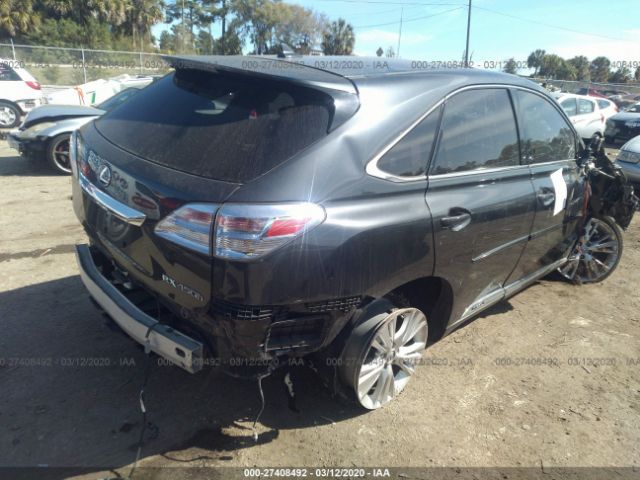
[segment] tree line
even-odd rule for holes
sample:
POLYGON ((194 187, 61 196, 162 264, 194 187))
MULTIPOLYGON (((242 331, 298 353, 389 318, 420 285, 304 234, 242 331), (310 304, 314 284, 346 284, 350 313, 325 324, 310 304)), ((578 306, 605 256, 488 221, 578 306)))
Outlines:
MULTIPOLYGON (((628 65, 622 64, 613 64, 610 59, 604 56, 599 56, 590 61, 586 56, 576 56, 569 59, 565 59, 555 54, 548 54, 544 49, 537 49, 530 54, 527 59, 527 65, 530 69, 534 69, 532 76, 558 80, 568 80, 587 81, 599 83, 619 83, 640 82, 640 65, 632 64, 628 65)), ((505 62, 504 71, 508 73, 517 74, 519 65, 513 57, 505 62)))
POLYGON ((0 41, 11 39, 16 43, 65 47, 79 47, 110 50, 132 50, 150 52, 212 54, 240 54, 246 45, 256 54, 274 54, 290 47, 295 53, 308 54, 317 49, 328 55, 349 55, 353 53, 355 38, 353 27, 343 19, 331 22, 326 16, 311 9, 277 0, 0 0, 0 41), (152 34, 152 27, 161 23, 167 24, 167 29, 156 39, 152 34))

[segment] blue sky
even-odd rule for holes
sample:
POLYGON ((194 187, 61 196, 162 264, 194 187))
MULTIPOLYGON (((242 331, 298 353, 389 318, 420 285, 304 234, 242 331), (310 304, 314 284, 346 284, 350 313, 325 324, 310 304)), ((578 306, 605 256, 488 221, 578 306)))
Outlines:
MULTIPOLYGON (((567 58, 577 55, 584 55, 591 59, 603 54, 612 60, 640 62, 640 0, 615 0, 607 2, 600 0, 473 0, 470 52, 476 65, 491 61, 499 62, 511 57, 524 62, 531 51, 540 48, 567 58)), ((397 51, 401 9, 403 17, 400 56, 408 59, 449 61, 460 59, 465 46, 467 14, 467 0, 300 0, 293 2, 325 14, 332 20, 343 17, 354 26, 356 35, 355 54, 360 55, 374 55, 379 46, 386 50, 390 45, 397 51)))

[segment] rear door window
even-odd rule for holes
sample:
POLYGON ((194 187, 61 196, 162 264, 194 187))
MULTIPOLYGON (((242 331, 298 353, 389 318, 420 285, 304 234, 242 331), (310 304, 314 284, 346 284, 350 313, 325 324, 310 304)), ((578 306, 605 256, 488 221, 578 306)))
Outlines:
POLYGON ((521 90, 514 90, 515 94, 521 137, 524 158, 530 163, 541 163, 571 159, 575 158, 576 146, 576 138, 571 127, 552 103, 539 95, 521 90))
POLYGON ((247 182, 278 166, 327 134, 333 110, 333 98, 321 91, 289 83, 194 70, 178 70, 144 89, 96 121, 96 128, 108 139, 120 147, 144 159, 182 171, 214 179, 237 183, 247 182))
POLYGON ((569 117, 574 116, 577 114, 577 106, 576 99, 574 98, 568 98, 560 103, 561 106, 565 112, 569 117))
POLYGON ((431 170, 432 174, 444 174, 481 169, 502 167, 519 165, 519 152, 517 132, 513 110, 508 91, 504 89, 474 89, 454 95, 446 103, 441 126, 441 136, 434 164, 431 170))
POLYGON ((610 102, 609 102, 606 100, 598 100, 597 102, 600 109, 606 109, 610 107, 610 102))
POLYGON ((593 113, 595 110, 595 103, 589 100, 583 99, 578 99, 578 113, 579 115, 593 113))
POLYGON ((18 74, 6 63, 0 63, 0 81, 19 81, 21 80, 18 74))

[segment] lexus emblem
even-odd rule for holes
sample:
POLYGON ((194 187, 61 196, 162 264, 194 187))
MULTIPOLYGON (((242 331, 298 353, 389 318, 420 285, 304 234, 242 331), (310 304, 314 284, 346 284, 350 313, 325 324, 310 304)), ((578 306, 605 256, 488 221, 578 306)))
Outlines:
POLYGON ((98 180, 100 184, 104 187, 108 187, 111 182, 112 177, 112 173, 110 167, 107 165, 102 165, 99 170, 98 173, 98 180))

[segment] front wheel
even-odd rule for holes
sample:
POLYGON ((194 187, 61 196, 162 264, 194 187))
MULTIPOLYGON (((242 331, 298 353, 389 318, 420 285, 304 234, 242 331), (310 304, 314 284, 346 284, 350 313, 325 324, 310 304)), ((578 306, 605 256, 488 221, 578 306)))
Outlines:
POLYGON ((618 265, 623 251, 623 241, 622 232, 620 228, 611 217, 591 217, 584 226, 584 234, 575 247, 566 264, 558 269, 559 273, 566 278, 576 283, 596 283, 604 280, 613 272, 618 265))
POLYGON ((356 326, 347 340, 341 359, 339 370, 343 381, 361 406, 370 410, 376 409, 390 402, 404 389, 413 375, 425 349, 428 336, 427 320, 423 312, 415 308, 401 308, 378 314, 356 326))
POLYGON ((19 109, 14 105, 10 103, 0 101, 0 128, 11 128, 16 126, 20 123, 21 113, 19 109))
POLYGON ((56 172, 67 175, 71 174, 70 151, 70 140, 71 134, 65 133, 57 136, 50 140, 47 151, 47 159, 50 165, 56 172))

